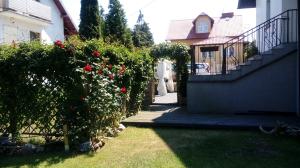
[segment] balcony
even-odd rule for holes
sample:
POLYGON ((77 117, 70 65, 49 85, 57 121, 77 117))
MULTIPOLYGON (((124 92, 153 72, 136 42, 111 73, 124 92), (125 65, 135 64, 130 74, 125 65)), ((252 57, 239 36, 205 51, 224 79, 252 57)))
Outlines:
POLYGON ((36 1, 32 0, 0 0, 0 12, 2 12, 4 16, 5 15, 12 17, 18 17, 18 16, 22 17, 26 17, 26 18, 38 20, 46 22, 51 22, 51 8, 48 6, 36 1))

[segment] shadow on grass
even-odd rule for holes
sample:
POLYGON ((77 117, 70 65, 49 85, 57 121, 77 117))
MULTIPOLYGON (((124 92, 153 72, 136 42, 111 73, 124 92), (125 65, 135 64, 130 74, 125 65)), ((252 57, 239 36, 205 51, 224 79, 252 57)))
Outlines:
POLYGON ((295 168, 295 165, 300 165, 300 161, 298 157, 300 153, 300 146, 299 139, 279 136, 276 137, 272 136, 264 135, 258 132, 250 131, 224 130, 214 130, 188 129, 156 128, 154 130, 186 167, 193 168, 203 167, 218 168, 236 168, 245 167, 270 168, 268 167, 277 168, 295 168))
POLYGON ((66 159, 73 158, 79 156, 84 156, 88 158, 93 157, 94 155, 94 153, 75 154, 76 153, 65 153, 61 151, 59 152, 53 152, 28 155, 7 156, 0 156, 0 167, 16 167, 16 168, 24 166, 33 167, 37 167, 41 164, 45 164, 45 166, 51 166, 59 163, 63 163, 66 159))
POLYGON ((45 153, 29 155, 7 156, 1 156, 0 161, 0 167, 21 167, 25 165, 29 165, 29 167, 36 167, 40 164, 44 162, 48 165, 53 165, 62 162, 66 159, 70 157, 72 157, 72 155, 66 154, 59 152, 54 152, 52 153, 45 153))
POLYGON ((261 133, 252 131, 222 130, 212 130, 190 129, 159 128, 158 128, 154 129, 154 130, 170 148, 186 167, 196 168, 199 167, 222 168, 237 168, 246 167, 269 168, 269 167, 276 168, 295 168, 295 165, 300 165, 300 161, 298 157, 300 153, 300 146, 299 139, 282 136, 275 136, 265 135, 261 133))
MULTIPOLYGON (((193 168, 202 167, 221 168, 225 167, 234 168, 246 167, 281 168, 293 168, 297 165, 300 165, 300 160, 296 157, 300 155, 300 143, 299 139, 283 136, 276 136, 266 135, 259 132, 258 127, 253 132, 253 129, 247 131, 242 128, 233 130, 230 126, 222 127, 217 124, 214 126, 201 126, 200 130, 187 123, 197 122, 194 117, 187 117, 184 110, 179 108, 172 112, 166 113, 152 121, 159 122, 158 126, 169 126, 169 128, 155 128, 154 130, 157 134, 169 147, 185 166, 193 168), (176 128, 173 126, 181 126, 186 124, 188 128, 176 128), (175 120, 178 124, 172 124, 175 120)), ((298 118, 287 122, 293 123, 300 120, 298 118)), ((215 121, 211 117, 210 120, 215 121)))

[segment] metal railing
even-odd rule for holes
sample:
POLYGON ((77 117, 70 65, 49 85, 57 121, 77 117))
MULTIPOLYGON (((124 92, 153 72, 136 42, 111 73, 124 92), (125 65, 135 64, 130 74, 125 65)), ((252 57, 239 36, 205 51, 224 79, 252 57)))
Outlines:
POLYGON ((48 6, 36 1, 32 0, 0 0, 0 9, 1 7, 3 11, 12 11, 22 15, 34 17, 48 21, 51 21, 51 8, 48 6))
POLYGON ((222 74, 227 74, 229 70, 235 70, 237 66, 244 64, 248 61, 247 60, 256 55, 262 55, 266 53, 275 47, 283 44, 292 43, 298 42, 298 9, 290 9, 278 15, 253 28, 234 38, 223 44, 222 55, 222 74), (237 54, 230 54, 235 53, 237 54))

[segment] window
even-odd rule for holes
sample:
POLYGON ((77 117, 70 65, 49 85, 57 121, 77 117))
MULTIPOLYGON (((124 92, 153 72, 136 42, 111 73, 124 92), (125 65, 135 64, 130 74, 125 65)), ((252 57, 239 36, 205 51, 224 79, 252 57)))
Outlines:
POLYGON ((205 52, 201 52, 202 56, 202 62, 205 62, 206 59, 211 59, 215 57, 215 55, 214 51, 207 51, 205 52))
POLYGON ((200 21, 197 26, 197 33, 208 33, 209 27, 209 25, 207 21, 200 21))
POLYGON ((231 45, 231 47, 229 47, 225 50, 228 50, 226 51, 226 55, 229 57, 234 56, 234 49, 231 45))
POLYGON ((39 41, 40 39, 40 33, 36 32, 30 31, 30 41, 39 41))

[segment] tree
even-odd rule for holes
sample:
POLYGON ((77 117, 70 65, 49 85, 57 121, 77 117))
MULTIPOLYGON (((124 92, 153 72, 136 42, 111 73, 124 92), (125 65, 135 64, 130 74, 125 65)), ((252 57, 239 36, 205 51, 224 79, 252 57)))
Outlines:
POLYGON ((133 43, 135 47, 149 47, 153 45, 154 44, 153 40, 153 36, 148 25, 144 20, 144 17, 141 11, 140 12, 136 25, 134 27, 133 34, 132 32, 133 43))
POLYGON ((110 42, 118 42, 128 47, 132 46, 132 39, 130 31, 127 27, 127 21, 124 10, 123 11, 121 3, 117 0, 109 0, 109 11, 106 17, 105 26, 105 32, 106 40, 108 40, 110 42))
POLYGON ((84 40, 96 38, 97 39, 101 38, 101 24, 102 20, 101 20, 98 2, 98 0, 81 0, 81 6, 80 17, 81 21, 79 27, 79 33, 80 37, 84 40))
POLYGON ((105 35, 105 16, 104 12, 105 12, 102 6, 100 4, 100 17, 101 21, 100 25, 101 29, 101 34, 103 38, 105 35))

